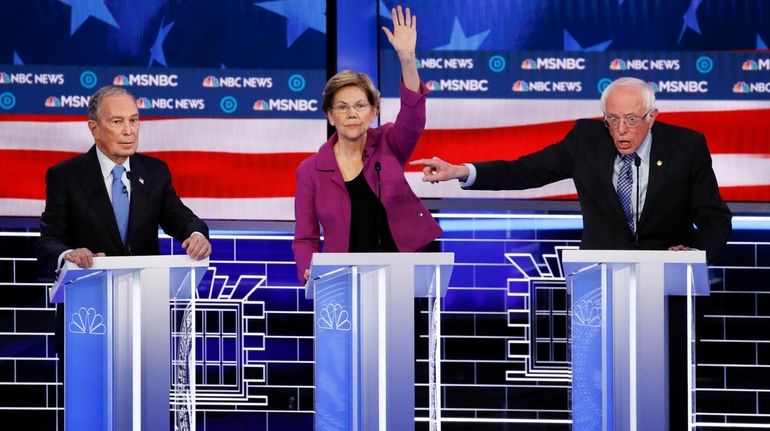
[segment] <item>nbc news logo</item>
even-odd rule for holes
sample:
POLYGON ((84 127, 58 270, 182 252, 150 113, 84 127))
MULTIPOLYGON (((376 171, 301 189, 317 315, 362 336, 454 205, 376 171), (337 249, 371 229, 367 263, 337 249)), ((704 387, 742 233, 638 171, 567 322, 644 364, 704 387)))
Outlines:
POLYGON ((770 82, 751 82, 739 81, 734 84, 732 88, 732 92, 740 94, 757 93, 770 93, 770 82))

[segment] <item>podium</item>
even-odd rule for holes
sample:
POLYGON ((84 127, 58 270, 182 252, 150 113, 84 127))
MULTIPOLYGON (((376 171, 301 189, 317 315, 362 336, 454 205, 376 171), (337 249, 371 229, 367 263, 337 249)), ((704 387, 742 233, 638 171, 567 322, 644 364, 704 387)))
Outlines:
POLYGON ((687 317, 687 359, 688 423, 692 425, 694 377, 694 296, 710 294, 705 251, 667 251, 565 250, 562 259, 570 299, 572 380, 572 422, 574 431, 603 430, 669 430, 668 321, 668 295, 686 295, 687 317))
POLYGON ((195 429, 194 399, 195 383, 195 345, 194 341, 196 288, 208 267, 208 259, 196 261, 186 256, 132 256, 128 257, 96 257, 92 268, 82 269, 70 262, 65 264, 48 294, 52 303, 64 302, 65 358, 65 421, 67 430, 137 430, 168 428, 170 423, 169 406, 172 399, 176 429, 195 429))
POLYGON ((315 368, 315 431, 406 430, 414 429, 415 414, 414 379, 414 297, 429 297, 429 418, 432 429, 440 420, 440 300, 445 295, 454 262, 454 253, 315 253, 311 263, 311 279, 306 286, 306 298, 314 298, 315 368))

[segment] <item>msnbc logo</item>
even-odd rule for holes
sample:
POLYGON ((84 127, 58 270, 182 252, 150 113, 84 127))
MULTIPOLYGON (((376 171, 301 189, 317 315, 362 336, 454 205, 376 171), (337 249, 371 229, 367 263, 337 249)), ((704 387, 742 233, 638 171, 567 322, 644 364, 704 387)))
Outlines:
POLYGON ((208 88, 216 88, 220 87, 220 83, 218 78, 213 76, 206 76, 203 81, 203 87, 208 88))
POLYGON ((45 103, 45 107, 51 108, 55 108, 62 107, 62 103, 60 99, 58 97, 52 96, 46 99, 45 103))
POLYGON ((528 92, 529 90, 529 84, 524 81, 520 80, 518 81, 517 81, 513 84, 512 89, 515 92, 528 92))
POLYGON ((521 69, 526 70, 533 70, 537 69, 537 63, 532 59, 526 59, 522 61, 521 65, 521 69))
POLYGON ((621 59, 613 59, 610 64, 610 70, 626 70, 628 67, 625 61, 621 59))
POLYGON ((11 80, 9 75, 8 74, 4 72, 0 72, 0 84, 9 84, 11 80))
POLYGON ((151 104, 149 99, 145 97, 141 97, 135 100, 138 108, 141 109, 145 109, 149 108, 150 104, 151 104))
POLYGON ((127 76, 123 75, 116 75, 113 80, 113 85, 118 86, 124 86, 129 85, 129 80, 127 76))
POLYGON ((429 81, 426 83, 426 87, 431 91, 436 91, 440 90, 440 84, 438 81, 432 80, 433 81, 429 81))
POLYGON ((254 102, 253 106, 253 110, 256 111, 264 111, 269 110, 269 105, 267 101, 263 100, 258 100, 254 102))
POLYGON ((749 85, 745 82, 741 81, 734 83, 732 90, 733 93, 747 93, 751 92, 749 85))

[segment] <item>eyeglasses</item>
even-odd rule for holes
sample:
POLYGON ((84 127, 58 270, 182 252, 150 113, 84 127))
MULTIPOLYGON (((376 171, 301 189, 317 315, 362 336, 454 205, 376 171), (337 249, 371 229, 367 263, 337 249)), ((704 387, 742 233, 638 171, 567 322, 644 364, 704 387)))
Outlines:
POLYGON ((362 102, 358 102, 352 105, 348 105, 347 103, 337 103, 332 106, 332 111, 336 114, 346 114, 351 106, 357 113, 361 113, 365 112, 370 109, 371 105, 367 103, 362 102))
POLYGON ((618 128, 622 120, 627 128, 634 128, 641 124, 645 119, 653 110, 649 110, 641 116, 632 115, 628 115, 624 117, 620 117, 610 116, 612 117, 605 116, 603 120, 606 127, 611 128, 618 128))

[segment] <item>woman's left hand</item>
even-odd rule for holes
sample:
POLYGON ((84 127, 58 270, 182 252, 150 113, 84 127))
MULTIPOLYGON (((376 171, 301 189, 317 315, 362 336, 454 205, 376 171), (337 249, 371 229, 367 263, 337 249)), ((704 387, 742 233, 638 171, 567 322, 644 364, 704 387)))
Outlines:
POLYGON ((393 25, 393 31, 384 26, 382 28, 388 38, 389 41, 400 57, 408 56, 413 58, 416 48, 416 39, 417 35, 416 28, 416 16, 412 15, 410 9, 406 7, 405 16, 401 6, 391 9, 393 25))

